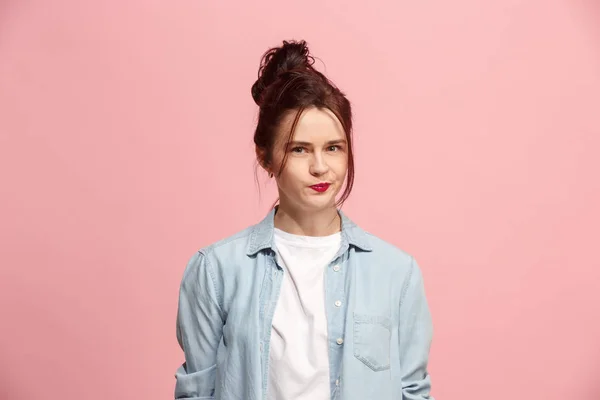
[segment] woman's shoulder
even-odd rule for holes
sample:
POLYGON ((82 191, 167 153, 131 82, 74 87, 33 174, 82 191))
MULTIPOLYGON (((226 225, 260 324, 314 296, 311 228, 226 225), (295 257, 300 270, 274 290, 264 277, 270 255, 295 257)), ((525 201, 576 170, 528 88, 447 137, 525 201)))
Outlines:
POLYGON ((252 234, 255 225, 251 225, 220 239, 206 245, 200 248, 199 251, 207 255, 215 253, 226 252, 230 251, 233 249, 239 249, 245 247, 248 243, 252 234))
POLYGON ((367 230, 346 215, 347 214, 341 214, 347 231, 347 237, 351 244, 354 243, 359 248, 363 250, 356 253, 362 255, 361 257, 367 258, 370 263, 374 262, 378 265, 396 268, 399 266, 402 268, 410 268, 414 261, 414 257, 392 239, 388 239, 367 230))
MULTIPOLYGON (((253 229, 253 225, 197 249, 188 262, 184 275, 184 280, 188 277, 195 277, 190 279, 197 279, 194 275, 201 274, 207 274, 214 280, 220 281, 226 276, 230 276, 234 271, 251 262, 250 258, 246 256, 246 251, 253 229)), ((248 268, 241 268, 243 270, 248 268)))
MULTIPOLYGON (((200 248, 197 252, 202 255, 206 262, 212 266, 216 273, 224 268, 230 270, 236 266, 245 265, 252 261, 247 255, 247 251, 252 237, 255 225, 251 225, 236 232, 206 245, 200 248)), ((221 271, 223 274, 227 271, 221 271)))
POLYGON ((382 266, 386 265, 392 268, 399 268, 405 270, 410 270, 415 262, 414 256, 399 245, 394 242, 390 239, 386 239, 367 231, 363 231, 371 247, 371 251, 367 253, 363 253, 378 265, 382 266))

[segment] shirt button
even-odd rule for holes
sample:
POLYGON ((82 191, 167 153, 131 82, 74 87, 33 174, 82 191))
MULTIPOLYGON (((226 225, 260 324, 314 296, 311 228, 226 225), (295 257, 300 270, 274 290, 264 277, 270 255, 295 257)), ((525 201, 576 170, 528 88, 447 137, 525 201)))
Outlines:
POLYGON ((336 379, 335 384, 337 386, 339 386, 339 379, 336 379))
POLYGON ((336 342, 338 345, 342 345, 344 341, 343 338, 338 338, 336 341, 336 342))
POLYGON ((333 269, 335 272, 339 272, 340 271, 340 267, 339 265, 335 265, 333 268, 333 269))
POLYGON ((334 301, 336 302, 334 303, 336 307, 341 307, 342 303, 341 301, 337 300, 338 301, 334 301))

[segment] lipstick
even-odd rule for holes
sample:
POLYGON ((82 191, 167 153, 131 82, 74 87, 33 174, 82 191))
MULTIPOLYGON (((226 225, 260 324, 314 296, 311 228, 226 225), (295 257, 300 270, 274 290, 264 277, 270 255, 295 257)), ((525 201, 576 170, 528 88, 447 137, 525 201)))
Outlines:
POLYGON ((312 189, 318 192, 324 192, 329 188, 330 184, 328 183, 321 183, 314 185, 310 186, 312 189))

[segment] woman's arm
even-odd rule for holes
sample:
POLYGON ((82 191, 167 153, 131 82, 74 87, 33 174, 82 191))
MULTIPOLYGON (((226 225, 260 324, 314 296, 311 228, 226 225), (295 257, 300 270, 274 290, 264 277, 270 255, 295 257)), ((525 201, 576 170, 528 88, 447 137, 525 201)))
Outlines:
POLYGON ((430 394, 431 382, 427 367, 433 330, 431 317, 426 298, 421 270, 413 257, 409 278, 403 289, 400 306, 399 340, 400 360, 402 373, 403 399, 410 400, 421 400, 426 399, 433 400, 430 394))
POLYGON ((176 371, 175 399, 212 399, 214 394, 215 386, 217 349, 222 336, 223 322, 223 314, 217 300, 216 289, 212 278, 214 274, 206 257, 200 250, 189 260, 181 282, 179 295, 176 333, 179 344, 184 353, 185 361, 176 371))

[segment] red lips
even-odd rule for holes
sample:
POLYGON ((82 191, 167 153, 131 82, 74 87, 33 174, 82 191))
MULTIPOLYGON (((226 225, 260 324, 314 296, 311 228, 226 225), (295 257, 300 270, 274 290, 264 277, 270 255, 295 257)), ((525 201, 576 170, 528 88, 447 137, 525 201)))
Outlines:
POLYGON ((321 183, 314 185, 310 186, 312 189, 318 192, 324 192, 329 188, 330 184, 328 183, 321 183))

